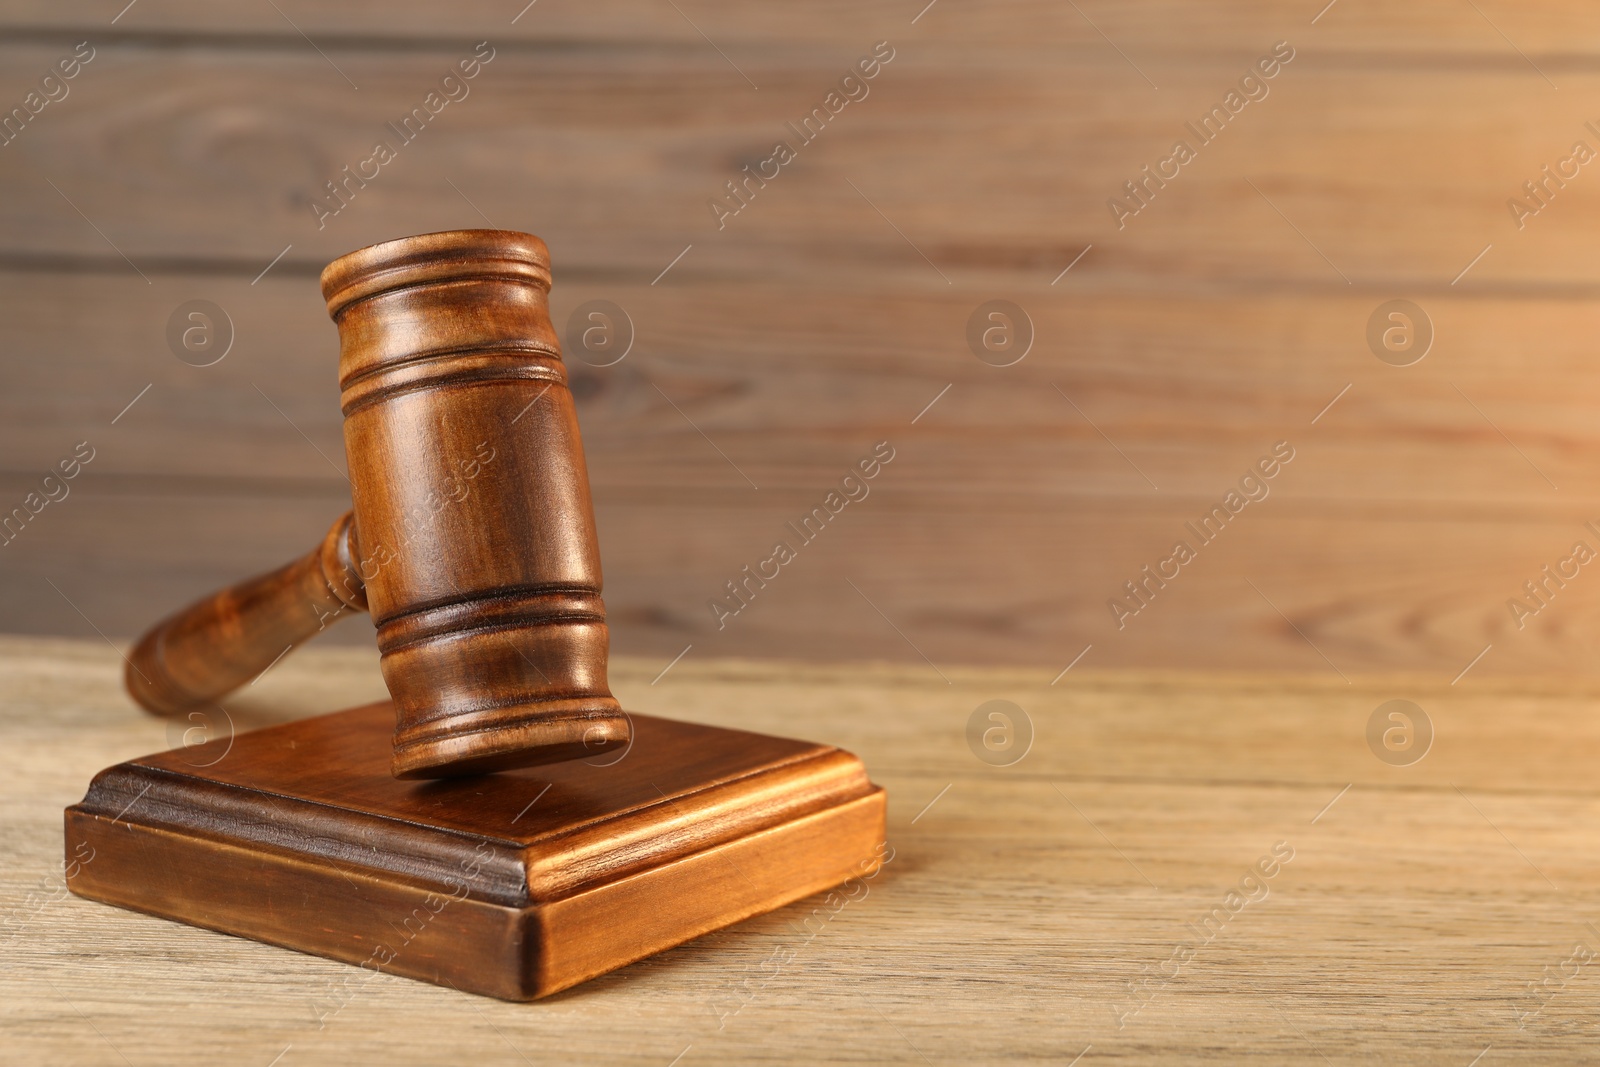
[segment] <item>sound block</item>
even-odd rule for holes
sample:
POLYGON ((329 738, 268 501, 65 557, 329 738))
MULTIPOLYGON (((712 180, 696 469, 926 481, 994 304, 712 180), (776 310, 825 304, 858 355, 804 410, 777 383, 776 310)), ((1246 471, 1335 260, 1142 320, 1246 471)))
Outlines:
POLYGON ((509 1000, 536 999, 714 930, 877 870, 884 840, 886 797, 855 756, 825 745, 638 715, 632 717, 636 739, 623 754, 437 783, 399 781, 390 772, 394 708, 384 702, 124 762, 97 774, 82 802, 65 810, 69 887, 79 896, 366 967, 509 1000))

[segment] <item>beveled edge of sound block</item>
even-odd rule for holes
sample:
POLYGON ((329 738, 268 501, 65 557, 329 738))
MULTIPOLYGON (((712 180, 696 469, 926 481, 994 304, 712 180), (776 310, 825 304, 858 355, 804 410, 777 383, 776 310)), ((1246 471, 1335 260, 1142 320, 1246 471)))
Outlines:
POLYGON ((886 800, 857 757, 825 745, 635 715, 635 745, 609 767, 576 762, 472 779, 422 783, 396 781, 388 769, 392 707, 386 702, 243 734, 237 738, 126 761, 97 774, 82 802, 66 809, 66 850, 76 870, 68 885, 77 895, 364 966, 515 1001, 542 997, 684 941, 876 870, 882 858, 886 800))

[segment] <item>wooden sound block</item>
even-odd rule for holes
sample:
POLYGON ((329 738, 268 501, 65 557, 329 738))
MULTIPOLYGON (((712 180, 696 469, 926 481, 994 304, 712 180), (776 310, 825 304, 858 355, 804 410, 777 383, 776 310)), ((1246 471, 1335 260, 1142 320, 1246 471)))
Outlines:
POLYGON ((634 715, 634 741, 626 753, 458 780, 407 783, 390 775, 393 705, 384 702, 124 762, 96 775, 83 801, 65 812, 70 888, 84 897, 371 968, 510 1000, 542 997, 687 940, 877 870, 884 840, 886 797, 855 756, 825 745, 634 715))

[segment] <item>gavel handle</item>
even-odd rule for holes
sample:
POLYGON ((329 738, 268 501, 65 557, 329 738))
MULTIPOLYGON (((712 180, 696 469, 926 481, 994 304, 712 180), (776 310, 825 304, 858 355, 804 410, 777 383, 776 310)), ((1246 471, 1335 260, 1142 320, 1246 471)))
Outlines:
POLYGON ((351 512, 336 521, 317 549, 289 565, 207 596, 157 624, 139 640, 127 658, 126 687, 134 700, 151 712, 167 716, 211 702, 257 677, 285 653, 346 614, 367 609, 365 589, 357 570, 351 512))

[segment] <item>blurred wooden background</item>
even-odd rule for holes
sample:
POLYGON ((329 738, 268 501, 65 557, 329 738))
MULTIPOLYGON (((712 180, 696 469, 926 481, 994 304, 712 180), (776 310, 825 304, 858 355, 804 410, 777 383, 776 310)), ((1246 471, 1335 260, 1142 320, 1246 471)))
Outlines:
MULTIPOLYGON (((0 155, 0 511, 10 511, 79 440, 96 449, 84 473, 0 552, 0 630, 125 638, 195 594, 305 552, 346 504, 334 343, 315 277, 335 255, 393 236, 489 224, 541 234, 554 255, 556 325, 588 299, 615 301, 637 327, 632 352, 613 368, 572 367, 598 511, 615 648, 668 660, 692 642, 695 654, 1037 664, 1042 685, 1090 644, 1086 667, 1462 671, 1504 672, 1596 673, 1600 579, 1586 568, 1518 631, 1505 602, 1600 520, 1600 366, 1590 353, 1600 314, 1600 165, 1583 168, 1519 231, 1505 203, 1581 139, 1600 150, 1600 10, 1579 3, 1496 0, 973 3, 969 0, 763 5, 687 0, 312 4, 21 0, 0 9, 0 108, 17 107, 52 64, 87 39, 96 56, 0 155), (1119 631, 1105 605, 1279 439, 1297 458, 1144 612, 1119 631), (897 458, 748 608, 718 632, 707 602, 882 439, 897 458), (1105 205, 1283 39, 1296 59, 1123 230, 1105 205), (707 205, 746 163, 756 163, 880 40, 896 58, 720 232, 707 205), (493 63, 321 231, 309 204, 484 39, 493 63), (237 334, 226 359, 201 369, 175 359, 164 336, 173 309, 198 298, 226 308, 237 334), (1367 350, 1368 315, 1394 297, 1418 301, 1437 331, 1426 359, 1400 369, 1367 350), (967 318, 991 298, 1024 307, 1037 335, 1024 361, 994 368, 967 349, 967 318)), ((345 624, 340 641, 370 641, 364 621, 345 624)))

